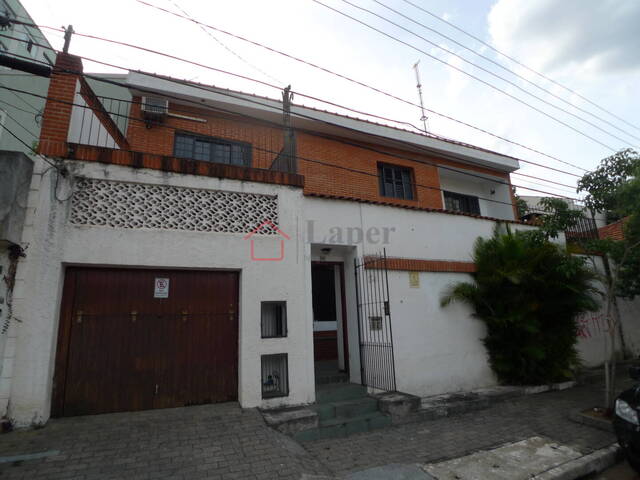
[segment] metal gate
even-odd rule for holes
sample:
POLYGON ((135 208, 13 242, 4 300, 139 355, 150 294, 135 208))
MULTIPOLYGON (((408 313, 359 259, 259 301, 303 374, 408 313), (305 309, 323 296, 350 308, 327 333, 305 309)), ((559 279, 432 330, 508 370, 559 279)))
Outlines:
POLYGON ((365 256, 361 259, 354 259, 358 318, 358 329, 360 350, 361 380, 363 385, 387 391, 395 391, 396 387, 391 318, 387 269, 387 262, 386 251, 379 254, 365 256))

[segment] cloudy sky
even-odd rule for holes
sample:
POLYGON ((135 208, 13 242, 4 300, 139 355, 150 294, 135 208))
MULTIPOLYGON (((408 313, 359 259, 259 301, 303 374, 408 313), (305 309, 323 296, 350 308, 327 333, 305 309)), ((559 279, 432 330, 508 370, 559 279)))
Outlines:
MULTIPOLYGON (((640 146, 640 34, 640 0, 409 0, 341 0, 237 0, 231 1, 147 0, 177 13, 182 11, 204 23, 262 43, 349 76, 413 102, 418 102, 413 66, 419 59, 426 107, 433 110, 587 169, 593 168, 603 158, 620 149, 640 146), (321 5, 318 1, 354 17, 400 40, 396 41, 321 5), (516 63, 446 23, 444 19, 521 63, 516 63), (395 22, 396 26, 357 7, 361 7, 395 22), (531 72, 542 72, 549 80, 531 72)), ((24 5, 38 24, 60 27, 71 23, 77 31, 133 43, 282 86, 291 84, 294 90, 375 114, 420 126, 420 111, 415 108, 218 32, 205 32, 194 24, 130 0, 91 1, 85 0, 23 0, 24 5)), ((278 90, 158 56, 75 36, 69 52, 129 67, 278 98, 278 90)), ((582 171, 431 113, 427 125, 431 132, 578 174, 582 171)), ((574 189, 514 175, 513 183, 575 198, 574 189)), ((520 172, 572 186, 577 178, 523 163, 520 172)), ((54 47, 62 48, 62 34, 43 30, 54 47)), ((85 62, 85 71, 116 71, 85 62)), ((337 110, 297 98, 296 102, 337 110)))

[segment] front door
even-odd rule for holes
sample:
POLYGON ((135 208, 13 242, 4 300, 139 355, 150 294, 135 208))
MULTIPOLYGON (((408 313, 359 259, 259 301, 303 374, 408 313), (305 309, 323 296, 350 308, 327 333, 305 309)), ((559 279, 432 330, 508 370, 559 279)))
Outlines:
POLYGON ((348 350, 346 318, 344 299, 344 283, 343 266, 341 262, 312 262, 312 293, 314 336, 314 359, 317 365, 322 364, 321 370, 348 370, 348 350))

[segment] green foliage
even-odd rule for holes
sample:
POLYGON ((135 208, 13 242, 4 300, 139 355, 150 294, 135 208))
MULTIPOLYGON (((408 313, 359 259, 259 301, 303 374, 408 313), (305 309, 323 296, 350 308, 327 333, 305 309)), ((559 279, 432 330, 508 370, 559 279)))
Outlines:
POLYGON ((570 208, 567 202, 560 198, 547 197, 541 199, 538 205, 546 214, 540 218, 539 223, 540 229, 546 238, 557 238, 560 233, 565 231, 576 225, 579 220, 583 215, 583 211, 570 208))
POLYGON ((635 176, 640 168, 640 157, 637 152, 631 149, 626 149, 604 159, 598 168, 585 174, 578 183, 578 192, 585 191, 589 194, 585 198, 585 203, 588 208, 594 211, 616 211, 620 208, 619 201, 619 188, 628 182, 631 177, 635 176))
POLYGON ((604 159, 596 170, 586 173, 579 182, 579 190, 585 190, 589 193, 585 200, 590 207, 611 211, 615 217, 623 219, 623 227, 624 236, 622 240, 603 239, 591 241, 587 249, 607 255, 614 265, 613 291, 616 295, 626 297, 631 299, 640 294, 640 155, 635 151, 628 149, 604 159))
POLYGON ((529 213, 529 207, 526 201, 514 193, 514 195, 516 202, 516 206, 518 214, 518 218, 521 219, 528 213, 529 213))
POLYGON ((526 232, 500 232, 497 226, 492 239, 479 238, 475 243, 473 257, 477 267, 473 283, 464 282, 453 285, 441 300, 443 307, 454 301, 464 302, 474 308, 474 315, 486 324, 487 334, 483 341, 489 353, 491 367, 503 384, 538 384, 564 380, 570 378, 572 370, 579 363, 576 349, 577 335, 575 317, 584 312, 597 310, 598 304, 594 297, 595 291, 591 283, 595 277, 582 258, 572 256, 539 235, 526 232))

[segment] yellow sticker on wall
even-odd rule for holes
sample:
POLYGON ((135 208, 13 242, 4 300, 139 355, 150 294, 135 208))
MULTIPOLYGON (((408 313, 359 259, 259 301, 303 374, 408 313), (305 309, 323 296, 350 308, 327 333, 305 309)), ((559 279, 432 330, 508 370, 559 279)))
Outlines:
POLYGON ((419 272, 410 271, 409 274, 409 284, 410 288, 419 288, 420 286, 420 281, 419 272))

